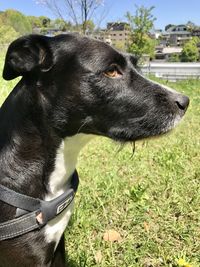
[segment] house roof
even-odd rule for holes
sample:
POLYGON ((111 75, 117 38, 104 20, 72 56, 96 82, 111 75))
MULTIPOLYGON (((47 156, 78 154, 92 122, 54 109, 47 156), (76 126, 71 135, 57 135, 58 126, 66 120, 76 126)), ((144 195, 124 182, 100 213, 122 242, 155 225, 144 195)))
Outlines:
POLYGON ((163 53, 166 54, 181 53, 182 49, 181 47, 164 47, 163 49, 163 53))
POLYGON ((187 26, 183 24, 179 24, 181 25, 174 25, 170 27, 164 32, 163 31, 163 35, 178 35, 176 34, 182 35, 189 34, 191 33, 187 30, 187 26))

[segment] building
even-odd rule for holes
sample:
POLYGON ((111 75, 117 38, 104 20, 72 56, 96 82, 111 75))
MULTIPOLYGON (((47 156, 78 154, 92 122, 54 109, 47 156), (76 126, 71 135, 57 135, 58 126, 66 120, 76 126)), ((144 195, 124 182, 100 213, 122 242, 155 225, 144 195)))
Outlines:
POLYGON ((110 45, 112 45, 112 40, 111 42, 110 34, 106 31, 108 30, 101 29, 103 30, 98 30, 91 34, 91 37, 101 41, 105 42, 110 45))
POLYGON ((125 48, 127 45, 129 40, 130 34, 130 26, 128 23, 122 22, 111 22, 107 24, 107 30, 109 34, 111 42, 111 46, 112 45, 116 47, 120 47, 125 48))
POLYGON ((197 37, 200 38, 200 27, 199 29, 195 29, 192 31, 192 35, 193 37, 197 37))
POLYGON ((161 38, 163 33, 162 29, 154 29, 153 31, 149 33, 150 37, 157 40, 158 39, 160 39, 160 36, 161 38))
POLYGON ((192 37, 192 35, 191 31, 189 31, 186 25, 174 25, 170 27, 164 32, 163 32, 162 36, 163 42, 164 40, 165 45, 174 46, 183 46, 185 42, 189 41, 192 37))
POLYGON ((130 33, 130 26, 128 23, 122 22, 111 22, 107 24, 107 28, 103 30, 96 31, 93 35, 93 38, 103 41, 117 48, 122 50, 126 50, 129 39, 130 33))
POLYGON ((182 47, 165 47, 161 45, 160 46, 156 46, 155 53, 155 59, 167 61, 170 60, 171 57, 175 55, 180 55, 182 51, 182 47))

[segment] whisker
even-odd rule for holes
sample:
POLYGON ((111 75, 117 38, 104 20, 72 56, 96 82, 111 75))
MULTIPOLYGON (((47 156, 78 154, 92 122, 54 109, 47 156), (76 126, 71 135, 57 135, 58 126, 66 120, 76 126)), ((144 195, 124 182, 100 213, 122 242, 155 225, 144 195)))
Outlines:
POLYGON ((131 159, 132 159, 135 153, 135 147, 136 149, 135 142, 134 140, 132 143, 131 141, 132 149, 132 154, 130 158, 131 159))
POLYGON ((89 118, 86 118, 79 128, 77 132, 77 134, 81 132, 79 131, 87 124, 89 124, 90 120, 89 118))
POLYGON ((84 122, 79 128, 77 132, 77 134, 81 132, 80 131, 87 123, 87 121, 84 121, 84 122))
POLYGON ((116 152, 117 155, 120 151, 121 152, 125 145, 125 143, 118 143, 119 146, 116 152))

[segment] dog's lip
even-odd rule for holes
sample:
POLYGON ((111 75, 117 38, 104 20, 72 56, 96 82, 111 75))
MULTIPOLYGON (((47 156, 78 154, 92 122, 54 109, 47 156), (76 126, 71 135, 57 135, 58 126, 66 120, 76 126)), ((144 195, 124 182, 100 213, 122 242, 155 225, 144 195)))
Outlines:
POLYGON ((180 123, 183 117, 183 116, 178 115, 173 119, 165 126, 161 128, 162 127, 155 128, 152 132, 148 133, 144 131, 143 134, 131 133, 130 127, 128 131, 122 130, 116 130, 115 132, 115 129, 110 130, 107 135, 105 134, 103 135, 117 141, 124 143, 128 142, 132 142, 140 140, 154 138, 165 135, 169 133, 174 129, 176 125, 180 123))

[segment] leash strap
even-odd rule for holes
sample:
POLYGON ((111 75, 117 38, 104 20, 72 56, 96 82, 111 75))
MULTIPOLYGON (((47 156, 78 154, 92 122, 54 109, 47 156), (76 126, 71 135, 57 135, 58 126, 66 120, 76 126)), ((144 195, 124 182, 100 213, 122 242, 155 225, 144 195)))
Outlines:
POLYGON ((17 208, 16 213, 16 219, 10 220, 6 222, 0 223, 0 241, 16 237, 29 232, 36 229, 39 229, 47 224, 51 220, 59 214, 68 207, 74 198, 77 190, 78 189, 79 179, 76 169, 71 178, 70 184, 70 188, 58 197, 50 201, 46 201, 42 200, 18 193, 0 184, 0 200, 8 204, 17 208))

